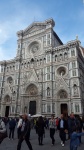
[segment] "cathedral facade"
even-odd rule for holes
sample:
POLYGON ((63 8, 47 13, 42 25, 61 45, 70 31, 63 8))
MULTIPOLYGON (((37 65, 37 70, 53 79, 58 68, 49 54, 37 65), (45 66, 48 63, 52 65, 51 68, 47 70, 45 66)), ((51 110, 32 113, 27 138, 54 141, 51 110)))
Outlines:
POLYGON ((35 22, 33 23, 25 29, 17 32, 18 39, 17 40, 17 53, 15 58, 10 60, 2 61, 0 63, 0 116, 14 116, 25 113, 33 115, 34 114, 42 114, 46 116, 49 116, 54 113, 57 118, 61 113, 68 114, 72 112, 80 115, 84 113, 84 49, 81 45, 80 41, 77 38, 64 44, 62 42, 58 36, 53 29, 55 23, 53 19, 49 19, 42 22, 35 22))

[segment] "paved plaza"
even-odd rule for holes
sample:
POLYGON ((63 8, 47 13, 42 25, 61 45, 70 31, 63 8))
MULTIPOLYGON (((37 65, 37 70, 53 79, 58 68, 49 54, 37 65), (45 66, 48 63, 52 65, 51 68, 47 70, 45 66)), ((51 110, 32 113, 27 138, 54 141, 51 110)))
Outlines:
MULTIPOLYGON (((38 138, 37 134, 36 134, 34 129, 32 129, 31 132, 31 140, 30 140, 32 144, 33 150, 52 150, 50 149, 55 150, 69 150, 69 141, 70 140, 66 141, 65 147, 62 147, 60 143, 60 140, 59 135, 57 130, 55 134, 55 139, 56 141, 54 146, 51 146, 51 140, 49 136, 49 130, 46 130, 45 133, 45 137, 43 143, 44 145, 43 146, 39 146, 38 143, 38 138)), ((0 146, 0 150, 16 150, 17 146, 17 142, 18 142, 16 131, 15 134, 15 138, 14 140, 10 140, 7 138, 2 142, 0 146)), ((84 137, 82 137, 82 143, 80 147, 79 146, 78 150, 84 150, 84 137)), ((21 150, 28 150, 27 146, 25 142, 25 140, 22 144, 22 146, 21 150)))

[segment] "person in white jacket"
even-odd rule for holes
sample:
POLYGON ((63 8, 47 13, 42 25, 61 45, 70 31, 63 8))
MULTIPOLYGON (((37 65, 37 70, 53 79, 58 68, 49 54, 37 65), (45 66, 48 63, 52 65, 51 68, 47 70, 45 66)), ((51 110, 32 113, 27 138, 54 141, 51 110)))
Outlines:
POLYGON ((6 127, 4 122, 1 118, 0 123, 0 133, 4 133, 6 131, 6 127))
POLYGON ((22 123, 23 119, 22 121, 22 116, 20 116, 17 126, 17 130, 18 140, 20 135, 21 131, 22 123))
POLYGON ((2 118, 0 121, 0 145, 3 140, 2 137, 2 133, 5 133, 6 131, 6 127, 4 122, 2 118))

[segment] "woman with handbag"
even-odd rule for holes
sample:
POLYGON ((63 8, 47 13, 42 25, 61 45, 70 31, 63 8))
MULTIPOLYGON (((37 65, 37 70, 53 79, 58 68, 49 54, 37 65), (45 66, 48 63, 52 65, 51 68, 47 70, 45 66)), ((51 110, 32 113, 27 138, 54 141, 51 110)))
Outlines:
POLYGON ((1 143, 7 136, 7 132, 5 124, 2 118, 0 121, 0 145, 1 143))

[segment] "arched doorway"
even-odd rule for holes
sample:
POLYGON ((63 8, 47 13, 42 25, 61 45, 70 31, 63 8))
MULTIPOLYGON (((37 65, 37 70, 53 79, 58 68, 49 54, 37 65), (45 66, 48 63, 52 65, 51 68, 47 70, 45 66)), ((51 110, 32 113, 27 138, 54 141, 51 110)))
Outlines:
POLYGON ((36 114, 36 108, 37 104, 36 103, 36 99, 34 98, 36 98, 38 94, 38 90, 36 86, 33 84, 31 84, 27 87, 26 92, 27 93, 29 98, 28 97, 29 101, 29 114, 33 115, 36 114))
POLYGON ((10 96, 8 95, 6 95, 4 99, 4 100, 6 104, 5 113, 5 117, 8 117, 9 116, 10 108, 10 103, 9 105, 10 101, 10 96))
POLYGON ((68 116, 68 108, 66 103, 62 104, 61 105, 61 114, 65 115, 63 116, 66 117, 68 116))
POLYGON ((29 114, 33 115, 36 114, 36 101, 30 101, 29 104, 29 114))
POLYGON ((62 89, 58 92, 58 96, 57 94, 59 100, 63 102, 61 103, 60 108, 60 113, 64 115, 64 117, 67 117, 68 115, 68 107, 66 102, 65 102, 68 97, 68 96, 67 92, 63 89, 62 89))

